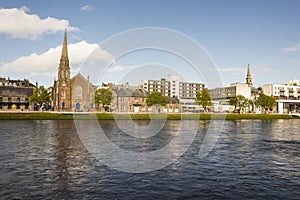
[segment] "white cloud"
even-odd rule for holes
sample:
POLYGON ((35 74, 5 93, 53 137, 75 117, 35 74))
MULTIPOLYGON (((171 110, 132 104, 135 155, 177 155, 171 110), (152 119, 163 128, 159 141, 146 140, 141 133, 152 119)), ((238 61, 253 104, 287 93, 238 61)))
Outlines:
POLYGON ((224 72, 234 74, 244 74, 245 72, 245 68, 231 67, 227 67, 229 68, 218 68, 219 73, 220 72, 224 72))
MULTIPOLYGON (((0 71, 5 72, 14 72, 19 73, 28 72, 33 75, 37 72, 56 72, 61 54, 62 49, 62 45, 54 48, 51 48, 46 52, 40 54, 34 53, 30 55, 21 57, 11 62, 5 64, 0 67, 0 71)), ((88 61, 91 62, 104 61, 108 63, 112 62, 113 56, 107 52, 101 49, 101 47, 97 44, 93 44, 82 41, 77 43, 68 45, 69 58, 70 62, 71 69, 75 69, 81 66, 81 65, 88 57, 88 61)))
POLYGON ((57 72, 55 71, 53 72, 46 72, 40 73, 36 72, 32 72, 27 76, 30 78, 38 77, 43 76, 44 77, 51 78, 55 77, 57 72))
POLYGON ((64 19, 58 19, 50 17, 44 18, 46 19, 41 19, 38 15, 32 14, 28 14, 29 10, 26 6, 21 8, 9 8, 11 9, 0 8, 0 32, 11 36, 15 38, 23 38, 33 40, 39 39, 41 35, 46 34, 52 34, 66 29, 69 31, 76 31, 80 28, 70 26, 69 21, 64 19))
POLYGON ((282 52, 285 53, 289 52, 300 51, 300 44, 297 44, 296 46, 285 48, 282 49, 282 52))
POLYGON ((273 67, 266 65, 268 64, 262 63, 258 63, 260 64, 253 65, 253 68, 255 68, 257 72, 259 69, 259 71, 267 73, 277 72, 277 70, 273 67))
POLYGON ((289 57, 288 62, 299 64, 300 64, 300 60, 291 58, 290 59, 289 57))
POLYGON ((80 10, 87 11, 93 11, 94 8, 90 5, 85 5, 81 7, 80 10))
POLYGON ((117 65, 111 68, 109 68, 108 67, 107 72, 113 72, 111 73, 123 71, 125 68, 119 65, 117 65))

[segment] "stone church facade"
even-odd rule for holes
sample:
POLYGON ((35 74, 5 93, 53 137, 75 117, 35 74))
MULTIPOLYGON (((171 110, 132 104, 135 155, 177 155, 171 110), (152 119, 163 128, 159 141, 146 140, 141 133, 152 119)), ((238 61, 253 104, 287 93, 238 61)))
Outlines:
POLYGON ((75 77, 70 78, 70 70, 68 53, 67 42, 67 35, 65 31, 61 56, 60 61, 58 68, 58 73, 57 80, 54 80, 54 84, 52 88, 51 96, 53 105, 55 111, 90 111, 94 106, 93 102, 94 96, 94 89, 93 85, 89 81, 89 77, 85 78, 79 73, 74 76, 75 77))

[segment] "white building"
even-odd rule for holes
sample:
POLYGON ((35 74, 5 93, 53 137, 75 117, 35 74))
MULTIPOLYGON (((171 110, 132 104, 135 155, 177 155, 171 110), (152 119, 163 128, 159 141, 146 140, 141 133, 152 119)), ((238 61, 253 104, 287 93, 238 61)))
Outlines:
POLYGON ((292 112, 296 111, 300 112, 300 85, 298 80, 288 80, 288 84, 268 84, 263 86, 262 89, 264 94, 274 97, 277 103, 277 112, 280 114, 292 112))
POLYGON ((218 112, 233 111, 234 109, 234 107, 229 105, 229 103, 230 99, 237 96, 237 95, 241 95, 248 99, 251 99, 251 89, 253 88, 246 83, 234 83, 227 87, 223 87, 212 89, 209 90, 210 95, 211 95, 213 106, 214 111, 218 112))
POLYGON ((205 86, 203 83, 187 82, 180 82, 179 85, 179 101, 181 105, 183 111, 193 111, 198 110, 201 108, 197 105, 196 100, 197 93, 203 90, 205 86))
POLYGON ((162 93, 165 97, 170 98, 178 98, 179 102, 180 106, 181 104, 182 111, 192 111, 197 110, 199 106, 196 105, 196 96, 198 92, 202 90, 205 86, 203 83, 188 82, 184 82, 180 81, 180 77, 176 75, 169 75, 165 78, 161 78, 160 80, 143 80, 142 83, 141 87, 150 93, 154 92, 158 92, 162 93))
POLYGON ((253 85, 250 70, 250 65, 248 64, 246 79, 246 83, 234 83, 229 86, 225 87, 219 87, 212 89, 209 90, 212 99, 213 109, 216 112, 226 112, 230 111, 230 112, 234 110, 234 107, 229 105, 229 103, 230 99, 237 96, 237 95, 241 95, 248 99, 253 99, 252 94, 253 85))

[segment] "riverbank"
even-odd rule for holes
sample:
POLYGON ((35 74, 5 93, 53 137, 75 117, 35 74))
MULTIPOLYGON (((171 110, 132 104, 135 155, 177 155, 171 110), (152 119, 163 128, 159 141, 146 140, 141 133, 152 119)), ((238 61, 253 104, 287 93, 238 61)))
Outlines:
MULTIPOLYGON (((9 112, 11 113, 2 112, 0 115, 0 120, 73 120, 74 118, 79 119, 94 119, 103 120, 124 119, 128 119, 128 115, 124 114, 102 113, 69 113, 47 112, 9 112)), ((201 114, 157 114, 151 115, 151 119, 149 114, 130 114, 131 119, 135 120, 139 120, 160 119, 177 120, 186 119, 196 119, 205 120, 216 119, 223 120, 221 119, 231 120, 254 119, 252 120, 258 119, 262 120, 281 119, 295 119, 298 117, 293 117, 290 115, 263 114, 205 114, 201 113, 201 114)))

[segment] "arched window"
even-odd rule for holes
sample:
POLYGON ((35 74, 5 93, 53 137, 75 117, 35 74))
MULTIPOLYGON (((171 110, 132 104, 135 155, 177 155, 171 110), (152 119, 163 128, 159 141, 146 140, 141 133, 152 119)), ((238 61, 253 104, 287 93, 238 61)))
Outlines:
POLYGON ((79 85, 78 84, 75 88, 74 94, 74 98, 77 99, 82 99, 82 87, 79 85))
POLYGON ((65 91, 63 89, 61 92, 61 98, 64 99, 65 99, 65 91))

